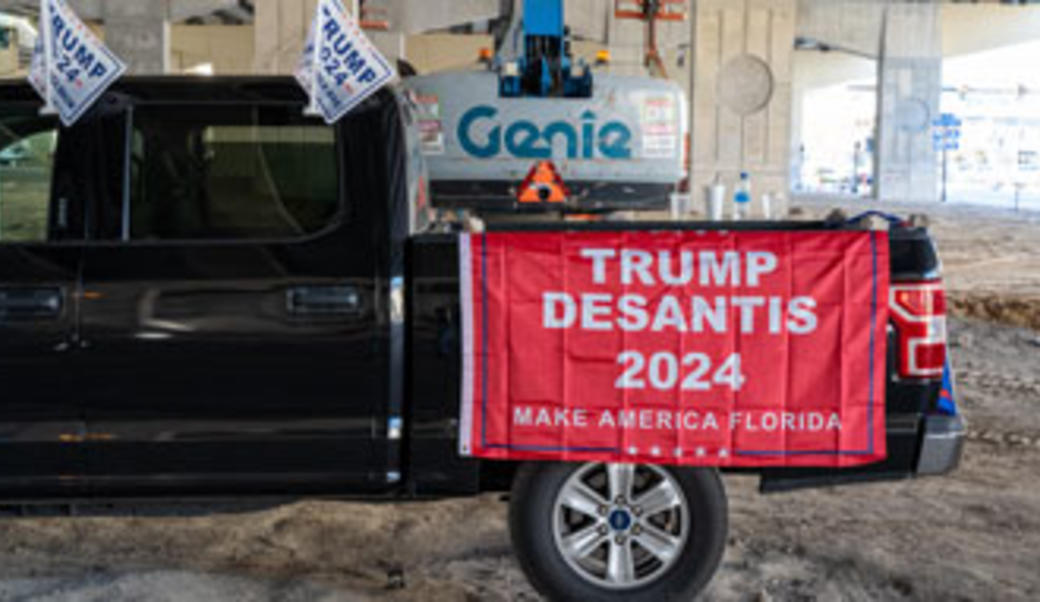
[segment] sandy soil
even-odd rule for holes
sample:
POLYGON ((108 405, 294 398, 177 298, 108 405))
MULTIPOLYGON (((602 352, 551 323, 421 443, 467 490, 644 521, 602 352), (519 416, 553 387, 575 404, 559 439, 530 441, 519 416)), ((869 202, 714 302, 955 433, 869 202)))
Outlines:
MULTIPOLYGON (((1040 331, 977 320, 956 319, 951 325, 951 343, 960 375, 959 398, 972 426, 962 468, 949 477, 761 496, 752 477, 727 478, 732 513, 731 536, 723 565, 706 596, 706 600, 1038 600, 1040 589, 1040 331)), ((26 518, 0 520, 0 600, 167 601, 224 600, 290 601, 331 600, 537 600, 511 556, 506 527, 506 506, 495 495, 480 498, 421 504, 371 504, 307 502, 262 511, 201 517, 151 518, 26 518)), ((954 296, 979 294, 985 299, 1040 299, 1040 220, 942 210, 933 218, 954 296)), ((965 312, 1015 322, 1007 318, 970 309, 965 312)))

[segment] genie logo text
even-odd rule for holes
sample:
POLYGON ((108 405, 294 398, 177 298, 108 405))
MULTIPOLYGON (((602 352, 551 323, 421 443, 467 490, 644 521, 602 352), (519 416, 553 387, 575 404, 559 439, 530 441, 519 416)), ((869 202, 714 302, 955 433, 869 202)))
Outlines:
POLYGON ((503 124, 499 119, 499 110, 491 106, 479 105, 468 110, 459 121, 457 135, 461 147, 469 155, 483 159, 495 158, 505 152, 514 157, 524 159, 552 159, 554 143, 564 140, 567 159, 585 159, 602 158, 620 160, 632 158, 631 146, 632 132, 624 123, 617 121, 598 123, 596 114, 591 110, 583 113, 579 125, 563 121, 553 121, 542 127, 529 120, 519 120, 503 124))

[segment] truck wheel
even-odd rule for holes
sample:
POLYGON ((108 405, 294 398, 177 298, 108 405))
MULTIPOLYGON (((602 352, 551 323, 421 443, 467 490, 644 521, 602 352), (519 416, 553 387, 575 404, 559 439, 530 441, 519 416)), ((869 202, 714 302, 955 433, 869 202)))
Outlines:
POLYGON ((727 531, 727 504, 722 480, 714 469, 682 469, 647 465, 528 463, 520 467, 513 485, 510 507, 510 532, 520 565, 536 589, 551 600, 591 602, 638 601, 654 602, 691 600, 706 587, 722 559, 727 531))

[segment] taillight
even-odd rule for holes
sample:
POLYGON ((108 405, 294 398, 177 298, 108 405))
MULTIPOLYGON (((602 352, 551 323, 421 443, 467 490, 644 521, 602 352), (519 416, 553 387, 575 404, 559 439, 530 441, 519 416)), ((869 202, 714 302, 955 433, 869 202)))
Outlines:
POLYGON ((897 328, 899 351, 899 376, 906 378, 937 379, 942 378, 946 359, 946 301, 942 283, 938 281, 892 284, 890 291, 890 304, 891 314, 897 328))

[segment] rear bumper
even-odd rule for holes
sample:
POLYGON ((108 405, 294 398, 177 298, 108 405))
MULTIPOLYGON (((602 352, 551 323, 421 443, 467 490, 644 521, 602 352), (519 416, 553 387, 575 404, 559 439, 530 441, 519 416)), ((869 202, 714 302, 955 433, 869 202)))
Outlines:
POLYGON ((789 468, 763 469, 760 492, 769 493, 825 486, 895 480, 917 476, 930 476, 946 474, 958 467, 965 435, 963 420, 960 416, 939 415, 922 417, 915 415, 889 416, 887 427, 887 442, 888 458, 882 462, 859 467, 842 469, 822 468, 789 468))
POLYGON ((925 417, 924 422, 924 430, 915 474, 921 476, 946 474, 958 467, 962 451, 965 434, 964 422, 960 416, 937 415, 925 417))

